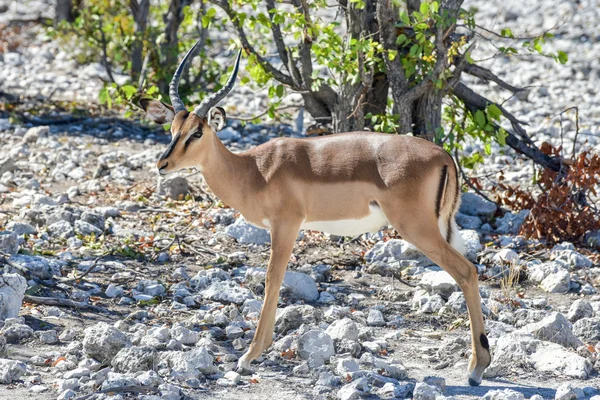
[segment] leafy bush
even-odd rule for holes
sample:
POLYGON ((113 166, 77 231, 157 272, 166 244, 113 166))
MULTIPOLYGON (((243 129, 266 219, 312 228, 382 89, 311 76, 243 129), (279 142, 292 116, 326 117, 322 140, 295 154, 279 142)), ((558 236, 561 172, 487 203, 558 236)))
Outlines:
POLYGON ((186 102, 190 96, 197 102, 208 86, 219 86, 218 80, 223 70, 208 54, 213 43, 207 34, 207 29, 217 22, 215 18, 216 10, 200 2, 191 7, 190 1, 151 2, 147 0, 134 0, 127 2, 115 0, 88 0, 73 22, 61 21, 56 28, 48 28, 51 36, 61 41, 64 47, 68 47, 79 63, 101 62, 105 67, 109 78, 99 94, 98 101, 110 108, 115 104, 124 105, 135 103, 140 96, 145 95, 168 99, 168 84, 176 67, 179 56, 190 48, 201 37, 204 41, 195 63, 191 63, 180 89, 180 94, 186 102), (115 77, 115 70, 130 77, 126 85, 115 77))

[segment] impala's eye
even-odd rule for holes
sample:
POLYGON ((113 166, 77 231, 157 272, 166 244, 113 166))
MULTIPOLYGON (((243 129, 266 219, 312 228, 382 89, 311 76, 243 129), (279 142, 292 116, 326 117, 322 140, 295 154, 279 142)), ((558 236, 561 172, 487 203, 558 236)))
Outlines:
POLYGON ((203 134, 202 131, 199 131, 195 132, 195 133, 191 135, 191 138, 197 139, 202 137, 203 134))

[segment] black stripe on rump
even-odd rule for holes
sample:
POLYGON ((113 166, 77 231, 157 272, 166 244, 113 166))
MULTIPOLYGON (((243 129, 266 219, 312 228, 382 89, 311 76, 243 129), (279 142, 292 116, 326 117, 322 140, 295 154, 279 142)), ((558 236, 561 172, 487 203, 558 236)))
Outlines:
POLYGON ((442 169, 440 180, 437 191, 435 203, 435 212, 436 218, 439 218, 440 214, 441 203, 442 197, 444 193, 446 185, 447 177, 447 165, 444 165, 442 169))

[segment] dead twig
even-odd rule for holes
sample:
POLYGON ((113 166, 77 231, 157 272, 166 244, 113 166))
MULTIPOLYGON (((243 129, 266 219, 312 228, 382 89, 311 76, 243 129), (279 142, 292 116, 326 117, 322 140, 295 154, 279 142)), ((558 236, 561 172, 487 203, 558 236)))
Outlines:
POLYGON ((43 305, 66 307, 78 309, 90 309, 102 313, 110 313, 110 311, 102 307, 97 306, 81 302, 77 302, 69 299, 65 299, 49 297, 41 297, 35 296, 25 295, 23 301, 34 304, 43 305))

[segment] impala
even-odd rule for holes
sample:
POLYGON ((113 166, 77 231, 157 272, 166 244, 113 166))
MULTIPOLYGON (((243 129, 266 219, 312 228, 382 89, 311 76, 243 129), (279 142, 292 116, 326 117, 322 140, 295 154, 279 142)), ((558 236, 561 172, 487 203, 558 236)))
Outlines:
POLYGON ((171 123, 172 140, 156 164, 161 175, 191 166, 201 171, 209 187, 222 201, 238 210, 248 222, 271 231, 271 251, 267 270, 264 303, 254 338, 248 350, 238 361, 238 371, 250 372, 250 364, 272 343, 276 310, 282 281, 300 229, 316 230, 338 235, 354 235, 377 231, 390 223, 405 240, 413 244, 454 278, 464 293, 468 307, 472 340, 472 354, 468 367, 468 380, 471 385, 480 385, 485 368, 491 361, 479 296, 477 268, 462 255, 459 233, 454 218, 459 207, 460 191, 456 167, 452 158, 439 146, 417 137, 366 132, 354 132, 307 139, 278 138, 242 153, 231 153, 215 134, 225 126, 226 112, 217 105, 232 89, 238 72, 241 52, 237 56, 231 75, 223 88, 205 99, 192 112, 188 112, 178 94, 180 76, 194 49, 192 47, 181 61, 172 79, 169 92, 172 106, 150 99, 142 99, 141 104, 150 119, 160 124, 171 123))

